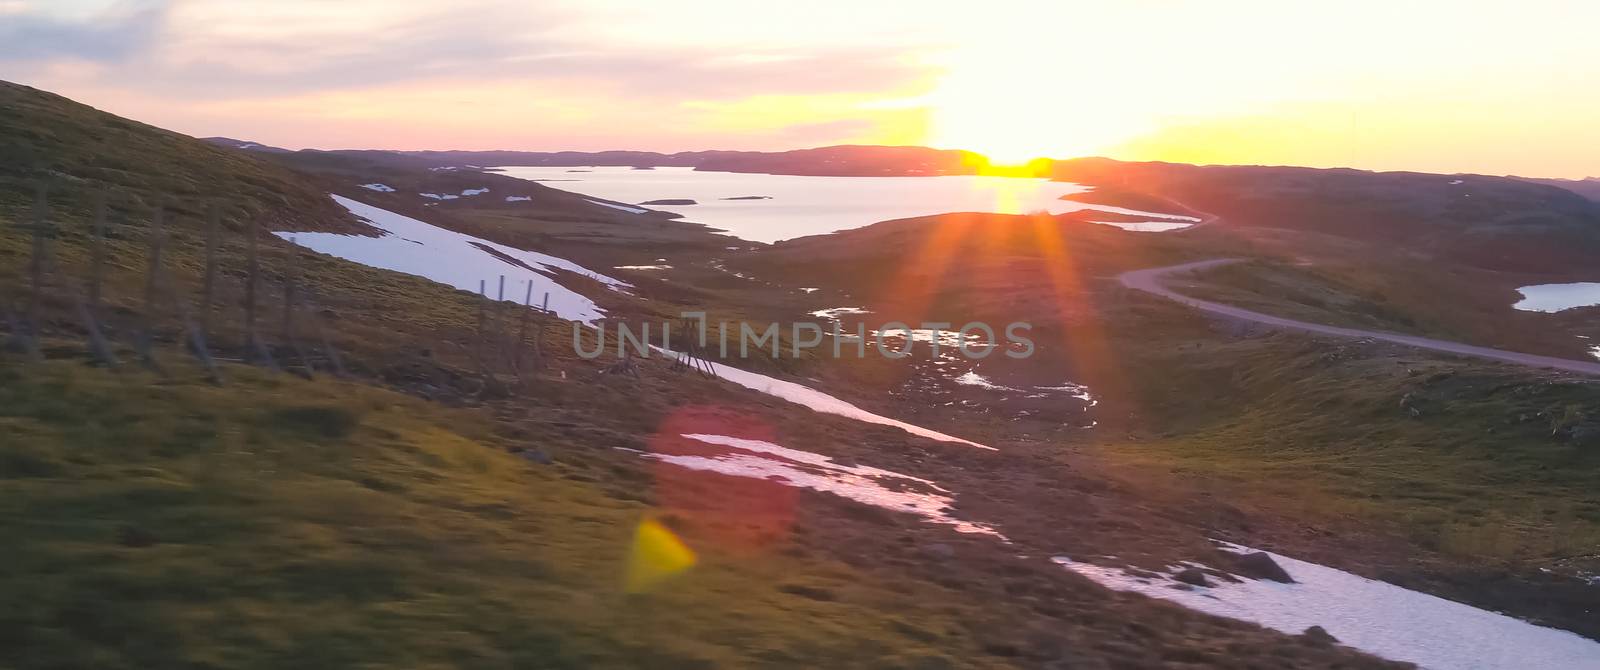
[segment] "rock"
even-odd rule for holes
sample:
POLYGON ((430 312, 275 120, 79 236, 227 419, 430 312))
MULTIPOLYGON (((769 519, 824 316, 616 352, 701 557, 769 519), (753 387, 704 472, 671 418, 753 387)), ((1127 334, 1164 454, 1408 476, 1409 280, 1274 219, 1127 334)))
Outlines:
POLYGON ((837 596, 830 589, 800 584, 786 584, 779 587, 779 591, 803 597, 814 600, 827 602, 837 600, 837 596))
POLYGON ((637 204, 644 206, 661 205, 696 205, 697 201, 690 199, 672 199, 659 199, 642 202, 637 204))
POLYGON ((1231 560, 1237 574, 1256 579, 1266 579, 1286 583, 1295 583, 1294 579, 1268 554, 1259 552, 1249 554, 1235 555, 1231 560))
POLYGON ((1015 657, 1019 655, 1020 651, 1016 645, 1006 642, 989 642, 981 645, 981 648, 984 653, 994 656, 1005 657, 1015 657))
POLYGON ((1340 641, 1320 626, 1314 625, 1305 630, 1302 634, 1306 638, 1320 643, 1331 644, 1336 644, 1340 641))
POLYGON ((1186 584, 1205 587, 1210 585, 1205 573, 1197 568, 1189 567, 1173 575, 1173 579, 1186 584))
POLYGON ((524 449, 514 453, 522 458, 532 463, 543 465, 549 465, 553 463, 553 459, 547 454, 537 449, 524 449))

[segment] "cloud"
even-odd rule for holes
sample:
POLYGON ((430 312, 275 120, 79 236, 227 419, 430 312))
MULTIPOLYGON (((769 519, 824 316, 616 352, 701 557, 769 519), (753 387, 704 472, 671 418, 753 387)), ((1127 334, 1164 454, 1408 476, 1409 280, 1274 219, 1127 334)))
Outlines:
POLYGON ((70 21, 32 13, 8 22, 2 33, 20 46, 0 54, 0 63, 26 61, 32 73, 44 71, 50 59, 93 59, 107 65, 90 85, 135 86, 143 93, 197 101, 262 98, 389 86, 412 82, 515 82, 592 90, 653 99, 722 99, 773 93, 828 93, 885 90, 925 76, 927 69, 893 48, 748 48, 691 44, 646 45, 598 39, 589 33, 596 18, 570 6, 480 1, 452 3, 448 9, 379 3, 183 3, 177 6, 150 1, 125 4, 89 20, 70 21))
POLYGON ((103 61, 109 62, 127 58, 150 47, 160 33, 171 9, 170 3, 160 0, 127 0, 85 17, 73 17, 50 13, 38 6, 20 2, 0 3, 0 11, 6 18, 0 25, 0 44, 6 45, 0 53, 0 61, 34 62, 57 59, 103 61))
POLYGON ((686 20, 667 32, 619 35, 637 10, 587 3, 460 0, 447 4, 401 0, 50 0, 48 4, 0 0, 0 75, 182 132, 248 137, 287 146, 531 146, 652 144, 691 149, 704 142, 775 142, 797 145, 860 139, 887 126, 882 113, 867 110, 866 102, 930 87, 937 72, 904 41, 730 39, 717 21, 686 20))

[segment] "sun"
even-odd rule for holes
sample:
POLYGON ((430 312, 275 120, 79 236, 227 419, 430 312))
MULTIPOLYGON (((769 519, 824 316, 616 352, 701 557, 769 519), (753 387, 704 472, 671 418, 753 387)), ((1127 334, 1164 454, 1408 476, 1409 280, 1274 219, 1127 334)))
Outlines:
POLYGON ((984 154, 997 164, 1019 165, 1037 158, 1068 158, 1101 154, 1139 134, 1146 120, 1127 113, 1127 104, 1118 104, 1091 89, 1075 86, 1068 80, 1044 76, 1041 69, 1020 65, 1029 61, 1012 52, 970 51, 953 56, 945 65, 945 73, 925 99, 930 111, 928 144, 935 146, 964 149, 984 154))

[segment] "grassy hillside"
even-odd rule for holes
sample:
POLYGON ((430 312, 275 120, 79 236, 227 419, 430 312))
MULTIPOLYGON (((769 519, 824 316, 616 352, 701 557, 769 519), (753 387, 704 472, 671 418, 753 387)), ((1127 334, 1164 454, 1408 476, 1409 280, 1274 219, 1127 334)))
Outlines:
MULTIPOLYGON (((1573 575, 1600 568, 1595 551, 1600 535, 1600 387, 1592 380, 1435 355, 1390 345, 1318 338, 1216 319, 1118 285, 1116 273, 1199 258, 1263 258, 1204 276, 1214 298, 1310 320, 1472 338, 1502 335, 1511 343, 1577 343, 1581 339, 1531 337, 1543 319, 1510 320, 1484 306, 1500 296, 1490 292, 1478 302, 1426 296, 1455 282, 1481 289, 1486 271, 1458 266, 1412 267, 1413 284, 1390 284, 1355 241, 1243 235, 1223 224, 1179 235, 1141 234, 1050 218, 956 215, 886 223, 833 235, 784 242, 733 262, 758 278, 816 282, 852 297, 831 301, 873 309, 869 321, 1030 321, 1038 352, 1021 366, 986 361, 978 367, 994 384, 1016 386, 1066 379, 1089 386, 1097 401, 1092 432, 1014 416, 995 392, 973 407, 929 407, 928 397, 907 392, 898 410, 910 416, 961 416, 966 425, 993 425, 1034 438, 1006 444, 1018 462, 1045 458, 1094 482, 1123 482, 1136 502, 1230 538, 1594 635, 1592 589, 1573 575), (1348 246, 1345 265, 1298 267, 1285 253, 1310 250, 1320 259, 1348 246), (1327 276, 1361 281, 1319 284, 1327 276), (1449 271, 1424 282, 1422 274, 1449 271)), ((1013 510, 1092 509, 1095 505, 1010 471, 987 490, 1013 510)), ((822 365, 816 376, 872 392, 916 388, 922 378, 902 365, 822 365)), ((1009 511, 1014 527, 1070 526, 1074 534, 1100 532, 1128 519, 1062 520, 1058 514, 1009 511)), ((1139 540, 1100 539, 1102 547, 1139 540)), ((1149 525, 1128 533, 1147 537, 1149 525)))
POLYGON ((307 230, 359 230, 360 225, 326 197, 326 189, 310 178, 247 153, 227 150, 175 133, 104 113, 66 98, 13 83, 0 81, 0 178, 0 214, 15 220, 32 200, 33 187, 42 180, 81 217, 87 213, 90 196, 105 192, 115 215, 145 218, 157 206, 172 208, 178 221, 200 217, 213 202, 224 206, 230 230, 241 230, 243 221, 254 218, 269 226, 278 225, 307 230))
MULTIPOLYGON (((263 292, 274 309, 289 276, 317 292, 300 323, 317 323, 344 357, 349 377, 336 380, 314 341, 315 380, 235 363, 243 351, 239 312, 244 239, 225 236, 211 349, 222 359, 221 384, 209 383, 180 351, 180 323, 173 310, 148 311, 140 298, 151 209, 166 193, 220 195, 246 203, 226 219, 232 232, 251 213, 290 229, 336 229, 348 220, 294 213, 327 200, 320 187, 353 192, 351 177, 303 174, 261 158, 120 120, 45 94, 10 89, 31 120, 7 127, 0 144, 42 151, 36 171, 7 173, 17 186, 41 175, 70 186, 53 191, 52 261, 42 305, 45 363, 0 351, 0 526, 11 552, 0 572, 0 648, 6 667, 729 667, 766 665, 864 667, 1154 667, 1235 662, 1306 667, 1390 667, 1347 649, 1106 591, 1049 563, 1048 544, 1019 560, 1017 548, 842 500, 762 482, 655 466, 620 448, 644 449, 678 417, 707 415, 720 428, 757 425, 801 449, 918 473, 934 467, 983 505, 982 480, 959 475, 1011 467, 972 450, 805 409, 650 361, 639 378, 600 374, 610 360, 582 361, 567 347, 570 324, 536 317, 534 327, 544 341, 542 365, 522 390, 489 384, 473 365, 479 303, 462 291, 305 252, 262 236, 263 292), (90 367, 74 305, 86 275, 89 212, 77 195, 114 189, 104 322, 124 362, 144 318, 153 320, 163 375, 130 364, 114 370, 90 367), (626 594, 621 586, 633 530, 646 517, 661 519, 700 556, 696 568, 646 594, 626 594), (123 141, 101 150, 90 138, 123 141)), ((188 205, 173 217, 166 260, 192 309, 203 258, 200 210, 188 205)), ((581 223, 447 205, 417 210, 442 222, 475 222, 510 240, 545 225, 581 223)), ((22 227, 0 225, 0 291, 19 300, 30 241, 22 227)), ((280 361, 297 357, 270 325, 265 329, 280 361)), ((590 221, 622 232, 643 221, 590 221)), ((1 212, 13 218, 27 200, 17 197, 1 212)))

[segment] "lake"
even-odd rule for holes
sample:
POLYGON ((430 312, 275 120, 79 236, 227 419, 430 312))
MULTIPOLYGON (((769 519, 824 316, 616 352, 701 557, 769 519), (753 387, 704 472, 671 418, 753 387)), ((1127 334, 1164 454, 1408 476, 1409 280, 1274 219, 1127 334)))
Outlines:
POLYGON ((1534 311, 1552 313, 1580 307, 1600 305, 1600 282, 1577 282, 1579 283, 1547 284, 1525 286, 1517 289, 1523 298, 1512 306, 1516 309, 1526 311, 1534 311))
POLYGON ((536 181, 554 188, 631 205, 657 200, 694 200, 693 205, 644 205, 651 208, 682 214, 686 220, 706 224, 740 238, 765 243, 862 227, 881 221, 956 212, 1019 214, 1042 212, 1057 214, 1087 209, 1151 217, 1151 221, 1103 223, 1148 233, 1186 227, 1199 219, 1062 200, 1061 196, 1093 190, 1080 184, 1029 178, 968 176, 896 177, 827 177, 698 171, 684 167, 641 169, 614 166, 594 167, 509 166, 494 169, 508 176, 536 181))

